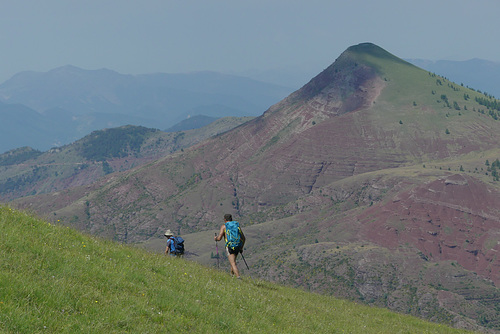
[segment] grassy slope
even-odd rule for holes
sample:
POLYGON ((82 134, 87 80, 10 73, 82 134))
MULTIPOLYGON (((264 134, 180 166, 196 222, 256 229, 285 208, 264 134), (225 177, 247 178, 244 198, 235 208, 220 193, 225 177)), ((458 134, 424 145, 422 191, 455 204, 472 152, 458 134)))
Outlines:
POLYGON ((53 225, 2 205, 0 209, 0 226, 3 232, 0 237, 0 250, 3 259, 0 263, 0 331, 8 333, 36 333, 43 332, 72 333, 85 332, 130 333, 184 332, 197 333, 237 332, 301 333, 305 332, 338 333, 461 333, 465 332, 376 308, 363 306, 330 297, 323 296, 251 279, 235 280, 227 274, 187 261, 175 259, 83 235, 71 229, 53 225))
MULTIPOLYGON (((403 147, 396 141, 396 148, 403 151, 421 152, 421 145, 435 145, 439 142, 446 143, 437 149, 446 151, 452 156, 460 155, 463 145, 466 152, 470 150, 464 146, 477 145, 478 149, 488 146, 483 143, 484 139, 495 136, 498 119, 494 120, 488 113, 487 108, 477 103, 474 98, 485 98, 484 94, 460 85, 414 66, 388 54, 380 57, 374 52, 361 53, 354 56, 361 62, 375 67, 380 75, 386 82, 386 87, 372 108, 366 111, 361 117, 368 117, 373 127, 379 129, 378 138, 388 138, 389 147, 393 138, 412 138, 416 143, 403 147), (487 113, 481 115, 480 110, 487 113), (446 97, 447 101, 442 98, 446 97)), ((413 159, 409 156, 410 161, 416 162, 433 160, 437 157, 438 151, 430 155, 426 154, 422 156, 418 153, 413 159)))

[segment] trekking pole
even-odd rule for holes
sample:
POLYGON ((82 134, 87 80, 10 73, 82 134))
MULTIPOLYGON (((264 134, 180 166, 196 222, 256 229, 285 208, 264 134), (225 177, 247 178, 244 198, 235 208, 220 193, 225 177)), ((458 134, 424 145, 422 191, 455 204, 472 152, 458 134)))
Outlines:
MULTIPOLYGON (((219 259, 218 244, 216 240, 216 248, 217 256, 216 254, 217 258, 217 267, 219 270, 219 259)), ((217 236, 217 233, 215 233, 215 236, 217 236)))
POLYGON ((243 253, 241 250, 240 253, 248 270, 249 270, 249 267, 243 255, 243 253))

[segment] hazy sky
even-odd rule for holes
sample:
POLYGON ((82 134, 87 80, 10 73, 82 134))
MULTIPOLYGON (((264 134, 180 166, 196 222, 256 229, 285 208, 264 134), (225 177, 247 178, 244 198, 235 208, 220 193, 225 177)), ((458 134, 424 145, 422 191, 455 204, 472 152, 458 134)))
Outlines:
POLYGON ((46 71, 68 64, 87 69, 108 68, 124 74, 134 74, 158 72, 174 73, 207 70, 231 73, 243 73, 254 70, 290 69, 311 71, 311 77, 332 63, 349 46, 364 42, 372 42, 401 58, 418 58, 434 60, 467 60, 473 58, 500 61, 499 25, 500 1, 494 0, 279 0, 0 0, 0 84, 18 72, 27 70, 46 71))

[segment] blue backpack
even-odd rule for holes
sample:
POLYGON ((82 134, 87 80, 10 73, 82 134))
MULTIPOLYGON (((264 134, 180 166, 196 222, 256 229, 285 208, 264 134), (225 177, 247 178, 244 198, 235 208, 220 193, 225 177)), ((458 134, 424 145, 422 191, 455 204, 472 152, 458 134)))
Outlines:
POLYGON ((170 253, 177 255, 182 255, 184 252, 184 240, 182 237, 176 236, 178 237, 171 237, 170 240, 171 240, 170 247, 170 253))
POLYGON ((225 229, 226 241, 225 246, 234 250, 241 247, 241 231, 239 225, 240 224, 236 221, 225 222, 225 229))

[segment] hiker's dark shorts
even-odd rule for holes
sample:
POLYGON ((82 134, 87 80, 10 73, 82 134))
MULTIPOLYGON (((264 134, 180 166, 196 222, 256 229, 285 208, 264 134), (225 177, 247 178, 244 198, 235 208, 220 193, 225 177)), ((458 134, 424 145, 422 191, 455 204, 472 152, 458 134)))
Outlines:
POLYGON ((240 253, 240 248, 236 248, 234 249, 227 247, 226 249, 228 254, 234 254, 238 255, 236 254, 240 253))

